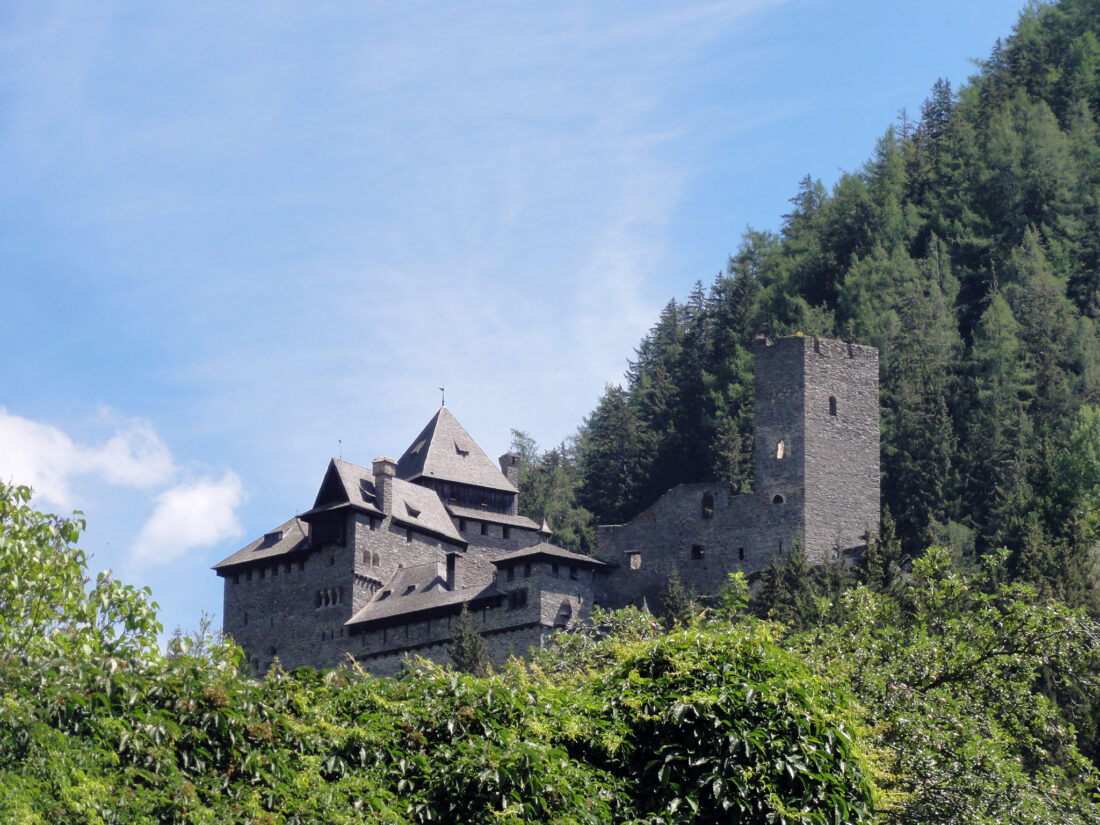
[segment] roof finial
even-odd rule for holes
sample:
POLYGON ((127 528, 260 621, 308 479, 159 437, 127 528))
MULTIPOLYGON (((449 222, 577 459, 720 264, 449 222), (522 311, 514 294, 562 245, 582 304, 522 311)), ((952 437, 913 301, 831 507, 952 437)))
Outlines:
POLYGON ((441 406, 445 406, 445 388, 441 387, 439 388, 438 388, 442 395, 441 402, 441 406))

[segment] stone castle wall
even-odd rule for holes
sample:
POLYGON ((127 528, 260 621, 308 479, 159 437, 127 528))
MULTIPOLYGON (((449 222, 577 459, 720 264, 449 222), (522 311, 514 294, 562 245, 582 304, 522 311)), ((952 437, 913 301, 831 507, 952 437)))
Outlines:
POLYGON ((818 563, 837 546, 843 550, 863 545, 868 532, 877 533, 880 515, 880 434, 878 381, 879 359, 875 348, 828 340, 802 339, 806 365, 805 396, 805 485, 806 495, 804 525, 807 558, 818 563))

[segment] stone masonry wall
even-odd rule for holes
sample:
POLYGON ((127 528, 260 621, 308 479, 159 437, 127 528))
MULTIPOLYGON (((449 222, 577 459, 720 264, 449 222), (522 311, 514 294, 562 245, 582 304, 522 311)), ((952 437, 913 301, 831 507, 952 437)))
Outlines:
MULTIPOLYGON (((512 655, 524 656, 531 647, 540 647, 556 628, 569 629, 592 608, 593 571, 540 560, 515 564, 511 577, 503 569, 495 584, 507 595, 500 606, 472 610, 471 615, 475 627, 485 640, 492 663, 499 665, 512 655), (510 594, 526 589, 526 599, 514 606, 510 594), (567 622, 561 621, 563 604, 569 605, 567 622)), ((363 668, 375 675, 391 675, 399 670, 408 656, 415 655, 441 663, 449 662, 450 648, 458 617, 457 612, 449 615, 424 618, 411 617, 406 622, 398 619, 391 625, 359 631, 343 641, 346 648, 363 668)))
POLYGON ((598 527, 599 559, 617 567, 597 583, 596 603, 609 608, 646 604, 659 611, 667 583, 674 567, 685 585, 699 595, 715 595, 725 583, 729 572, 740 570, 750 573, 766 566, 775 554, 788 551, 798 531, 802 491, 789 491, 782 503, 774 503, 767 493, 735 495, 729 486, 718 482, 676 486, 630 524, 598 527), (704 515, 704 501, 712 504, 710 516, 704 515))
POLYGON ((839 341, 803 339, 806 369, 806 409, 805 413, 806 481, 805 538, 807 557, 817 563, 837 545, 842 550, 862 545, 867 531, 877 532, 880 513, 880 436, 877 350, 869 346, 851 345, 839 341))

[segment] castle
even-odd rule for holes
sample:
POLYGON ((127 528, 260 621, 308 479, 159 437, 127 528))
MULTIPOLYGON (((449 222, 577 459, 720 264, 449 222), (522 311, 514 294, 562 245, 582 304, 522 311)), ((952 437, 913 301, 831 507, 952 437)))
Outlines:
POLYGON ((378 676, 396 673, 410 653, 446 662, 460 610, 466 605, 495 662, 543 645, 557 630, 568 630, 596 604, 609 608, 658 602, 673 567, 696 594, 714 594, 731 570, 758 571, 800 539, 811 562, 862 545, 879 522, 878 354, 875 348, 797 335, 772 342, 760 338, 755 346, 754 492, 737 494, 726 483, 679 484, 628 524, 599 527, 596 556, 578 555, 550 543, 551 530, 517 513, 518 455, 506 453, 496 466, 443 405, 399 459, 377 458, 370 469, 337 459, 330 460, 312 508, 270 531, 213 567, 224 582, 223 631, 241 644, 255 672, 263 674, 277 657, 283 666, 335 667, 351 656, 378 676))

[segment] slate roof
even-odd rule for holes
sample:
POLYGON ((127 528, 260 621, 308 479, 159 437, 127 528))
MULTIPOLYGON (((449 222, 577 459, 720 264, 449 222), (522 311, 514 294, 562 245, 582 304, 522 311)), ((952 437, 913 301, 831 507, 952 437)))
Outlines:
POLYGON ((578 554, 548 543, 543 542, 531 547, 525 548, 497 558, 492 561, 494 565, 499 566, 522 560, 541 558, 567 562, 573 564, 585 564, 592 567, 599 568, 609 567, 607 564, 591 556, 578 554))
POLYGON ((395 477, 392 482, 393 486, 393 518, 396 522, 430 532, 466 546, 467 542, 458 532, 437 494, 432 490, 395 477))
POLYGON ((398 569, 387 585, 379 590, 373 599, 344 624, 351 626, 388 620, 410 621, 414 619, 414 615, 426 612, 451 612, 446 609, 458 607, 464 603, 504 598, 505 594, 492 584, 451 590, 447 589, 442 564, 434 562, 398 569))
POLYGON ((482 450, 446 407, 441 407, 398 461, 397 477, 411 481, 423 477, 514 493, 518 491, 482 450))
POLYGON ((448 511, 455 517, 483 521, 534 530, 538 530, 538 524, 526 517, 518 515, 503 514, 491 511, 454 505, 446 505, 448 511))
POLYGON ((349 504, 359 509, 378 515, 383 515, 377 503, 372 470, 334 457, 330 462, 315 500, 313 508, 304 515, 329 509, 342 504, 349 504))
POLYGON ((286 555, 308 547, 308 538, 305 524, 298 517, 294 517, 215 565, 211 569, 220 570, 235 566, 286 555))

